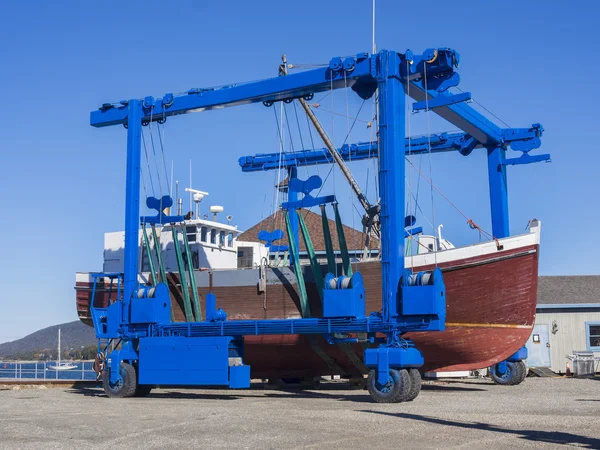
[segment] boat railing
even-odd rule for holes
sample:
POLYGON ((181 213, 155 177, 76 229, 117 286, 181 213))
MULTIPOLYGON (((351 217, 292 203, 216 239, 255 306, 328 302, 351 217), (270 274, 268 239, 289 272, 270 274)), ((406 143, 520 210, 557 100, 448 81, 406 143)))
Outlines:
POLYGON ((24 380, 22 381, 41 380, 53 381, 52 380, 92 381, 96 380, 96 373, 93 368, 94 364, 94 360, 71 361, 76 367, 70 370, 55 370, 50 367, 56 365, 57 361, 0 361, 0 385, 3 380, 7 381, 24 380))

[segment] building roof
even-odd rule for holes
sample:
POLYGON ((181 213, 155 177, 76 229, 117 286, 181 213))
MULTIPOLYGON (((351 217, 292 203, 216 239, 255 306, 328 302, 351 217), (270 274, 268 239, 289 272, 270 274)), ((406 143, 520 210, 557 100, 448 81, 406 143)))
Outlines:
POLYGON ((538 305, 586 304, 600 304, 600 275, 588 275, 584 276, 539 276, 537 300, 538 305))
MULTIPOLYGON (((279 210, 274 214, 266 218, 257 224, 247 230, 238 237, 239 241, 256 242, 260 242, 257 236, 261 230, 272 231, 278 229, 285 231, 285 221, 283 211, 279 210)), ((302 214, 310 235, 315 251, 325 251, 325 247, 321 215, 306 209, 302 209, 298 212, 302 214)), ((362 231, 357 230, 349 226, 343 225, 347 246, 349 250, 362 250, 365 238, 362 231)), ((329 227, 332 238, 334 250, 339 250, 339 242, 335 222, 329 216, 334 216, 330 211, 328 215, 329 227)), ((378 240, 373 237, 370 240, 369 248, 376 251, 379 247, 378 240)), ((300 247, 300 251, 306 251, 306 249, 301 231, 299 233, 300 247)), ((275 242, 276 245, 289 245, 286 233, 283 239, 275 242)))

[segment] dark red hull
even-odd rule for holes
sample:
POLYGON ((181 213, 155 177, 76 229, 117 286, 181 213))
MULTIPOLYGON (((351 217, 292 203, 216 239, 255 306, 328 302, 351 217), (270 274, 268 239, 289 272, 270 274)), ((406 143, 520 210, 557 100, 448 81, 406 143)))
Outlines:
MULTIPOLYGON (((470 370, 488 367, 507 358, 524 345, 530 335, 535 319, 538 271, 538 244, 509 250, 439 263, 444 275, 447 303, 447 330, 442 332, 423 332, 406 334, 425 354, 425 371, 470 370)), ((311 338, 295 335, 277 335, 273 336, 249 336, 245 338, 245 362, 251 366, 254 378, 303 377, 338 374, 349 375, 365 373, 361 362, 363 349, 360 345, 330 345, 321 337, 311 338)), ((299 317, 298 300, 294 284, 284 282, 267 286, 266 294, 257 292, 257 284, 230 286, 214 286, 213 291, 217 297, 218 306, 227 311, 230 319, 255 319, 299 317)), ((364 277, 368 312, 381 310, 381 274, 379 261, 358 263, 358 269, 364 277)), ((91 287, 89 282, 78 282, 76 287, 78 315, 84 323, 91 325, 89 310, 91 287)), ((316 317, 320 311, 314 285, 308 284, 311 309, 316 317)), ((179 295, 172 295, 176 321, 184 321, 181 305, 175 300, 179 295)), ((96 306, 105 306, 107 300, 105 292, 99 292, 95 300, 96 306)), ((198 287, 201 296, 207 295, 208 287, 198 287)), ((177 287, 171 285, 172 293, 176 294, 177 287)), ((432 267, 415 267, 415 271, 432 267)))

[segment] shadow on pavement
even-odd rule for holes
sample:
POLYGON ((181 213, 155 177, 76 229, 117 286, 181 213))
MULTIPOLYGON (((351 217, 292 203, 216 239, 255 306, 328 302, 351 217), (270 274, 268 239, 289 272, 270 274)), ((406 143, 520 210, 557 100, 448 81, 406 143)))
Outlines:
POLYGON ((562 432, 553 432, 533 430, 515 430, 478 422, 471 423, 461 422, 407 413, 393 413, 382 411, 363 410, 362 412, 385 415, 405 419, 415 420, 440 425, 450 426, 462 428, 510 434, 516 435, 523 439, 535 442, 540 442, 556 444, 576 446, 580 448, 585 448, 596 449, 600 448, 600 439, 593 438, 562 432))

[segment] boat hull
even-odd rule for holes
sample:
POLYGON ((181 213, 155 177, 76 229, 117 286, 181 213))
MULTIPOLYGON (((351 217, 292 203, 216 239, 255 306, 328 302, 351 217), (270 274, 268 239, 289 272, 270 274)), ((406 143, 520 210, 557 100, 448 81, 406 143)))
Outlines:
MULTIPOLYGON (((497 251, 495 244, 484 246, 472 246, 469 251, 451 251, 439 253, 437 264, 442 270, 446 289, 447 311, 447 327, 445 331, 408 333, 404 336, 414 341, 417 348, 424 353, 425 363, 424 370, 433 371, 471 370, 485 368, 508 358, 526 343, 535 320, 538 272, 539 239, 521 239, 497 251)), ((357 344, 330 345, 321 336, 273 335, 273 336, 245 336, 245 362, 251 366, 252 376, 256 378, 305 377, 328 375, 352 376, 365 373, 362 356, 365 347, 357 344)), ((215 271, 213 289, 219 306, 227 311, 229 319, 255 319, 296 318, 300 317, 295 278, 289 268, 270 269, 265 293, 258 290, 259 269, 215 271)), ((358 262, 356 269, 363 275, 367 301, 367 312, 381 310, 381 264, 377 261, 358 262)), ((92 284, 86 274, 78 274, 77 290, 77 307, 80 319, 91 326, 89 310, 92 284)), ((168 274, 176 321, 184 321, 177 274, 168 274)), ((311 281, 310 267, 304 267, 310 306, 314 316, 320 316, 320 307, 315 286, 311 281)), ((208 293, 208 273, 197 272, 196 279, 201 299, 208 293)), ((415 259, 414 271, 428 270, 434 267, 432 256, 415 259)), ((97 306, 105 306, 107 302, 106 292, 101 290, 94 301, 97 306)))

